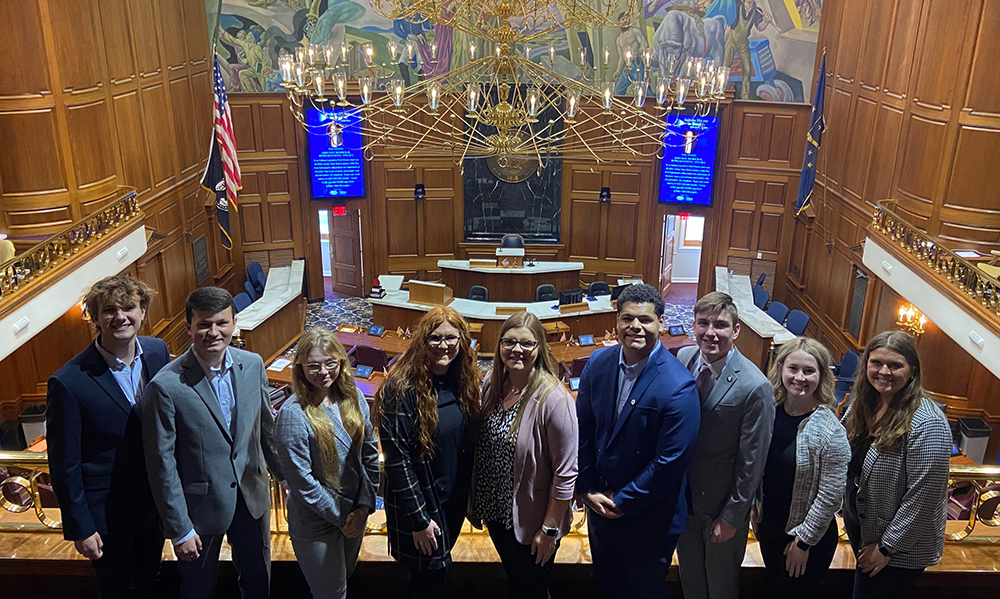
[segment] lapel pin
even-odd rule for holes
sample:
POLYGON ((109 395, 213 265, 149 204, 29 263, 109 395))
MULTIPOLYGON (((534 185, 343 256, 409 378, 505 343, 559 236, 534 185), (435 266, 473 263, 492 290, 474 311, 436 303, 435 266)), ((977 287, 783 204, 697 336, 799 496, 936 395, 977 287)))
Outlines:
POLYGON ((632 400, 631 401, 631 405, 635 405, 636 401, 634 399, 632 400))
POLYGON ((733 378, 732 376, 728 376, 727 378, 727 382, 732 382, 733 378))

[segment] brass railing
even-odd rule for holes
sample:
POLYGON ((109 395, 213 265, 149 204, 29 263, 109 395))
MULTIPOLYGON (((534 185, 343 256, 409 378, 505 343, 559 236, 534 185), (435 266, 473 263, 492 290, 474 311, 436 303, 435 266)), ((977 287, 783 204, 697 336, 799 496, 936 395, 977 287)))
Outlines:
POLYGON ((0 301, 4 301, 31 288, 42 277, 65 263, 78 253, 121 227, 141 214, 135 189, 130 187, 119 187, 117 198, 102 209, 71 225, 24 252, 16 255, 10 260, 0 265, 0 301))
POLYGON ((979 304, 993 316, 1000 317, 1000 282, 951 250, 940 245, 928 235, 915 227, 891 210, 898 203, 894 200, 884 200, 877 203, 872 223, 872 228, 885 236, 903 251, 922 263, 954 289, 967 296, 979 304))
MULTIPOLYGON (((949 484, 955 496, 960 496, 968 500, 969 512, 967 526, 962 530, 946 535, 946 540, 957 541, 970 538, 978 523, 992 528, 1000 525, 1000 466, 964 466, 952 465, 949 472, 949 484)), ((981 535, 977 534, 969 540, 984 542, 1000 542, 1000 535, 981 535)))
MULTIPOLYGON (((61 530, 61 523, 46 514, 42 504, 40 485, 49 485, 47 456, 46 452, 0 452, 0 507, 15 515, 33 510, 37 522, 22 520, 5 520, 0 510, 0 531, 47 532, 61 530)), ((1000 466, 969 466, 951 465, 949 475, 950 489, 961 497, 970 510, 967 524, 963 530, 945 535, 947 541, 984 542, 1000 542, 1000 535, 972 534, 977 526, 996 527, 1000 525, 1000 466)), ((275 533, 288 533, 284 494, 273 480, 271 485, 274 514, 270 529, 275 533)), ((575 517, 570 533, 574 535, 586 534, 584 513, 575 517)), ((384 517, 368 523, 366 533, 371 534, 385 534, 384 517)))

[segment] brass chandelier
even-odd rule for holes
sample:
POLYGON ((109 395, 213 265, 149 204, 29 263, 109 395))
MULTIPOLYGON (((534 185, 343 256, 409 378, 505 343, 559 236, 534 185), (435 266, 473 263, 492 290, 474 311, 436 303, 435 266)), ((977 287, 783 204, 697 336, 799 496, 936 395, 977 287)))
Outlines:
MULTIPOLYGON (((408 86, 397 74, 397 65, 409 63, 417 57, 413 43, 388 42, 389 64, 376 64, 371 43, 360 46, 365 68, 353 79, 348 67, 353 47, 308 46, 280 60, 280 69, 295 118, 307 129, 306 109, 339 107, 332 120, 323 125, 333 147, 343 146, 345 115, 356 111, 360 117, 364 154, 370 160, 379 146, 392 158, 409 164, 414 155, 448 157, 460 166, 465 158, 487 157, 506 163, 533 164, 540 171, 550 158, 569 154, 590 157, 598 163, 662 154, 663 144, 682 145, 686 139, 667 130, 665 117, 673 110, 704 116, 717 110, 729 80, 729 69, 679 52, 658 66, 658 77, 651 77, 652 52, 628 47, 623 55, 631 96, 615 96, 615 81, 608 80, 610 50, 603 49, 603 72, 590 63, 598 60, 581 48, 578 66, 582 75, 578 80, 556 72, 556 46, 541 47, 538 41, 566 29, 626 28, 634 24, 642 7, 640 0, 472 0, 370 0, 374 12, 389 19, 451 27, 469 35, 469 64, 408 86), (529 60, 530 55, 541 53, 541 63, 529 60)), ((437 42, 430 44, 430 63, 437 62, 437 42)))

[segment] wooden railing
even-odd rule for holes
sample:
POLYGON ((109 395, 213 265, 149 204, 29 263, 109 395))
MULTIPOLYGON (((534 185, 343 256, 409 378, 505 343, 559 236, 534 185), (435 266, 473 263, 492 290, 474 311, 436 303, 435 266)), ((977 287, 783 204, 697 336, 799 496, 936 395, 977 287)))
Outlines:
MULTIPOLYGON (((41 494, 43 488, 49 486, 47 452, 6 452, 0 451, 0 513, 0 531, 48 532, 61 530, 61 522, 54 519, 43 509, 41 494), (34 520, 17 515, 33 511, 34 520), (5 518, 3 510, 11 513, 15 516, 5 518)), ((946 540, 956 542, 1000 542, 1000 535, 982 534, 982 525, 993 529, 1000 525, 1000 466, 974 466, 952 465, 949 474, 950 487, 970 511, 965 529, 945 535, 946 540)), ((273 514, 271 530, 276 533, 288 531, 284 493, 273 479, 271 483, 273 514)), ((368 524, 367 534, 385 534, 384 518, 378 518, 368 524)), ((576 517, 570 534, 586 534, 584 527, 585 518, 576 517)), ((955 531, 955 523, 948 527, 955 531)), ((145 480, 133 484, 145 484, 145 480)))
POLYGON ((135 221, 141 214, 135 189, 130 187, 119 187, 117 196, 102 209, 71 225, 24 252, 18 254, 0 266, 0 306, 5 307, 43 284, 58 269, 106 237, 115 233, 135 221))
POLYGON ((872 220, 872 229, 892 242, 898 249, 923 265, 931 272, 947 287, 970 300, 974 304, 980 307, 992 319, 994 327, 1000 326, 1000 282, 951 250, 941 245, 925 233, 912 225, 893 211, 897 203, 894 199, 879 201, 872 220))

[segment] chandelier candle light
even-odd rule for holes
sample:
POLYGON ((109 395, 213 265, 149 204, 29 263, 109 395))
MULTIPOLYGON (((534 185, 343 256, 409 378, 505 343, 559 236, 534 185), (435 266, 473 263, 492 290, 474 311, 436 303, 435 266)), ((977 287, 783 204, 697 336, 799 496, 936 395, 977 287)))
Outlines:
POLYGON ((924 333, 924 326, 927 321, 926 317, 916 308, 909 304, 903 304, 899 309, 896 325, 908 333, 915 338, 917 338, 924 333))
MULTIPOLYGON (((590 65, 586 49, 580 49, 578 66, 562 58, 552 42, 540 62, 531 62, 532 47, 558 37, 562 31, 630 27, 644 8, 639 0, 585 2, 581 0, 485 0, 463 3, 434 0, 370 0, 375 13, 388 19, 450 27, 469 35, 467 64, 409 85, 401 78, 403 64, 412 68, 429 56, 423 71, 432 70, 438 60, 438 42, 425 43, 421 53, 413 41, 386 43, 389 62, 378 64, 371 42, 354 49, 346 43, 337 48, 313 45, 281 58, 280 71, 294 115, 305 128, 308 108, 327 109, 334 103, 344 110, 359 110, 366 159, 371 159, 377 146, 394 159, 408 164, 419 146, 421 156, 449 157, 459 166, 465 158, 486 157, 536 162, 539 172, 550 158, 569 154, 591 158, 598 163, 661 155, 664 144, 685 142, 666 130, 665 117, 674 110, 703 116, 716 112, 728 86, 729 68, 678 51, 655 66, 650 50, 627 48, 621 58, 631 94, 623 99, 614 93, 618 81, 610 48, 602 48, 602 65, 590 65), (351 73, 351 53, 359 50, 364 68, 351 73), (651 91, 656 103, 645 101, 651 91)), ((326 124, 333 147, 343 143, 343 134, 326 124)))

